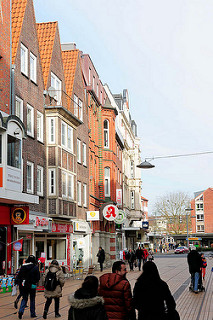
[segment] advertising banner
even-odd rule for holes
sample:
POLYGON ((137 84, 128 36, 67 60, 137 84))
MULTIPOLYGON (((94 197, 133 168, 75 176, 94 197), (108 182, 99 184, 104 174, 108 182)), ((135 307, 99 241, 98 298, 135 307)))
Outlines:
POLYGON ((14 242, 13 245, 13 251, 22 251, 23 242, 23 238, 21 239, 20 239, 14 242))
POLYGON ((69 224, 56 223, 52 223, 52 232, 61 233, 73 233, 73 225, 69 224))
POLYGON ((125 212, 122 210, 118 210, 118 214, 115 220, 115 223, 119 224, 123 224, 126 218, 125 212))
POLYGON ((122 206, 122 189, 116 189, 116 201, 118 206, 122 206))
POLYGON ((29 207, 16 207, 11 209, 11 223, 12 225, 16 225, 29 224, 29 207))
POLYGON ((103 216, 106 220, 110 221, 114 221, 117 217, 118 213, 118 209, 115 205, 111 204, 107 205, 103 208, 103 216))
POLYGON ((99 215, 99 211, 87 211, 87 221, 99 221, 100 219, 99 215))

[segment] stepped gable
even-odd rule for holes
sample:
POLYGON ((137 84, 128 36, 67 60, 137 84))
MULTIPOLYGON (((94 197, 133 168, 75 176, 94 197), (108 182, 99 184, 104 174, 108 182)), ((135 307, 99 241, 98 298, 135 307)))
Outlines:
POLYGON ((25 13, 27 2, 27 0, 13 0, 12 3, 12 64, 14 64, 18 46, 22 27, 25 13))
POLYGON ((58 24, 57 20, 56 22, 37 23, 37 32, 38 36, 39 48, 42 66, 42 70, 45 89, 47 85, 47 84, 52 55, 55 38, 56 34, 56 31, 58 24))
POLYGON ((73 92, 73 88, 76 70, 79 54, 79 50, 77 49, 74 50, 62 51, 62 56, 64 68, 65 79, 67 94, 71 97, 73 92))

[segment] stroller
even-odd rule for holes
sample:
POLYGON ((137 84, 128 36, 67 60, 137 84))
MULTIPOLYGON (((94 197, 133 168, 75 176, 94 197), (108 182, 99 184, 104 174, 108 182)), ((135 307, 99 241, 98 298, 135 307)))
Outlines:
MULTIPOLYGON (((198 292, 203 292, 205 291, 205 287, 203 286, 202 279, 202 274, 201 270, 199 274, 198 287, 198 292)), ((194 282, 191 278, 191 283, 189 287, 189 291, 194 292, 194 282)))

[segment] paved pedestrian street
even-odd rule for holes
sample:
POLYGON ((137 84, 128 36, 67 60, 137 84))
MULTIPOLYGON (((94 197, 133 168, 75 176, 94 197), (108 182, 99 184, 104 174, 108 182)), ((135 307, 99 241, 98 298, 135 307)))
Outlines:
MULTIPOLYGON (((155 262, 157 265, 161 276, 168 284, 177 304, 177 309, 180 315, 181 320, 213 320, 213 273, 211 270, 213 266, 213 260, 207 260, 208 266, 207 265, 206 279, 204 285, 207 291, 196 294, 189 292, 190 275, 188 271, 188 267, 186 259, 186 255, 174 255, 159 255, 155 257, 155 262)), ((63 296, 60 302, 60 313, 62 317, 60 319, 64 320, 68 318, 68 313, 69 307, 68 298, 69 294, 73 293, 81 284, 83 280, 71 279, 67 280, 63 292, 63 296)), ((0 294, 0 319, 8 319, 12 320, 18 318, 17 311, 13 306, 14 298, 8 293, 6 294, 0 294)), ((45 299, 42 292, 38 292, 36 298, 36 312, 38 316, 36 319, 42 319, 42 317, 45 299)), ((133 289, 134 284, 140 273, 137 268, 135 271, 129 272, 127 276, 131 283, 133 289)), ((55 319, 54 314, 54 307, 52 303, 47 319, 55 319)), ((22 319, 30 319, 30 315, 29 308, 27 308, 22 319)), ((96 271, 95 274, 98 277, 103 273, 96 271)), ((104 273, 111 270, 108 269, 103 272, 104 273)), ((155 301, 153 301, 153 308, 155 304, 155 301)))

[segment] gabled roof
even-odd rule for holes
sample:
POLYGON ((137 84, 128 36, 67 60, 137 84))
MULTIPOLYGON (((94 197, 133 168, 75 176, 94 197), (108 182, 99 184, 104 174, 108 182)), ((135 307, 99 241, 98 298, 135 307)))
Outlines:
POLYGON ((64 68, 65 82, 66 86, 66 90, 67 94, 71 97, 72 95, 74 82, 77 64, 79 53, 80 51, 77 49, 74 50, 62 51, 62 56, 64 68))
POLYGON ((45 89, 47 85, 47 84, 50 66, 52 55, 55 38, 57 26, 58 26, 58 22, 56 20, 55 22, 37 23, 37 32, 38 36, 39 48, 42 66, 42 68, 44 83, 45 89))
POLYGON ((12 0, 12 64, 14 64, 18 46, 20 36, 24 18, 27 2, 27 0, 12 0))

